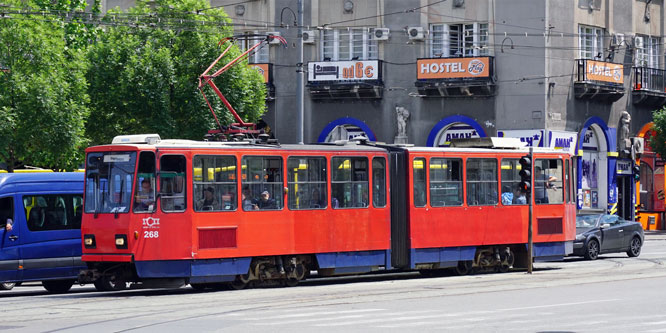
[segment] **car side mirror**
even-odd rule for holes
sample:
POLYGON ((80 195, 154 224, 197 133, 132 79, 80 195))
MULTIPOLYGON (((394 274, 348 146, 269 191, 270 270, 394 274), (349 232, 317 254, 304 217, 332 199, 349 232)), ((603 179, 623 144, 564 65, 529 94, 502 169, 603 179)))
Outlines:
POLYGON ((602 230, 604 228, 609 228, 610 226, 610 224, 606 223, 604 224, 602 224, 601 226, 602 230))

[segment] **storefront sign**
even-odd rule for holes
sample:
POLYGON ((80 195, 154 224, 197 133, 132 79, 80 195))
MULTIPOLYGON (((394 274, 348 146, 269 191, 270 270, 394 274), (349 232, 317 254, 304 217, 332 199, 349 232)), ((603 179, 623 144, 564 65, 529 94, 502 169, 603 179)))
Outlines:
POLYGON ((443 58, 417 59, 417 79, 438 79, 461 78, 481 78, 490 76, 490 70, 489 66, 490 62, 489 57, 481 57, 477 58, 443 58))
POLYGON ((551 149, 560 150, 566 153, 575 154, 577 139, 578 134, 576 132, 558 131, 550 131, 549 134, 549 145, 548 145, 551 149))
POLYGON ((617 160, 616 168, 617 170, 617 174, 620 175, 631 175, 632 173, 632 161, 630 160, 617 160))
POLYGON ((462 123, 455 123, 443 129, 439 134, 436 142, 436 146, 449 146, 452 139, 477 138, 481 137, 477 132, 472 126, 462 123))
POLYGON ((373 61, 338 61, 312 62, 308 63, 308 82, 329 81, 340 81, 379 80, 380 66, 379 61, 375 60, 373 61))
POLYGON ((501 130, 497 132, 498 137, 502 137, 519 138, 521 142, 525 142, 528 147, 545 147, 545 143, 544 136, 545 130, 501 130))
POLYGON ((255 69, 256 70, 262 75, 264 79, 264 83, 269 83, 269 73, 270 75, 269 68, 269 64, 249 64, 248 66, 255 69))
POLYGON ((595 134, 593 129, 592 128, 588 128, 585 132, 583 139, 583 144, 582 146, 583 150, 592 150, 597 151, 599 147, 598 146, 598 141, 595 134))
POLYGON ((586 76, 587 80, 607 82, 617 84, 623 84, 623 65, 619 64, 597 61, 589 60, 585 60, 585 68, 586 76))

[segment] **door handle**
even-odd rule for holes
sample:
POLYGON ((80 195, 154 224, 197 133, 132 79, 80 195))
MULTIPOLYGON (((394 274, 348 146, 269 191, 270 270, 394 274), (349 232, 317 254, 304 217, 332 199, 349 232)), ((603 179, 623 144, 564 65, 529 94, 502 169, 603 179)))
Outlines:
POLYGON ((619 232, 623 232, 623 229, 620 229, 619 232))
POLYGON ((18 236, 14 235, 7 237, 12 241, 16 241, 18 238, 18 236))

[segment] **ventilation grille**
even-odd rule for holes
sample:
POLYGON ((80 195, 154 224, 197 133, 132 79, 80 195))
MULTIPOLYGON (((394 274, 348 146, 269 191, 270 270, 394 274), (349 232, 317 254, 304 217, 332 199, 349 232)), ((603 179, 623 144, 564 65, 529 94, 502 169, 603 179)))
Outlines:
POLYGON ((563 227, 562 218, 538 218, 538 230, 537 228, 538 234, 542 235, 563 234, 563 227))
POLYGON ((199 249, 233 248, 237 246, 237 242, 236 238, 237 228, 227 228, 205 229, 199 229, 199 249))

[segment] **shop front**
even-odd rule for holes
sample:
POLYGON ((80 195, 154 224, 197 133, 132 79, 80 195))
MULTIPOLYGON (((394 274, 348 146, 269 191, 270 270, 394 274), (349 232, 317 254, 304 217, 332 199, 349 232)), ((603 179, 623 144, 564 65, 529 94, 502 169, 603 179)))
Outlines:
POLYGON ((428 137, 426 145, 430 147, 448 147, 452 139, 477 138, 487 136, 481 125, 479 124, 473 119, 469 117, 460 115, 453 115, 440 120, 433 128, 428 137))
POLYGON ((375 135, 365 122, 351 117, 343 117, 330 122, 321 132, 318 138, 317 142, 321 143, 326 142, 334 142, 340 140, 351 140, 357 137, 365 136, 371 141, 376 141, 375 135))
POLYGON ((636 221, 641 222, 645 230, 666 229, 664 214, 666 196, 664 192, 665 185, 664 170, 665 161, 656 154, 652 149, 649 143, 651 138, 654 134, 653 123, 648 123, 639 131, 638 136, 644 139, 644 150, 639 160, 640 175, 639 180, 636 184, 637 192, 635 196, 637 207, 636 221))

